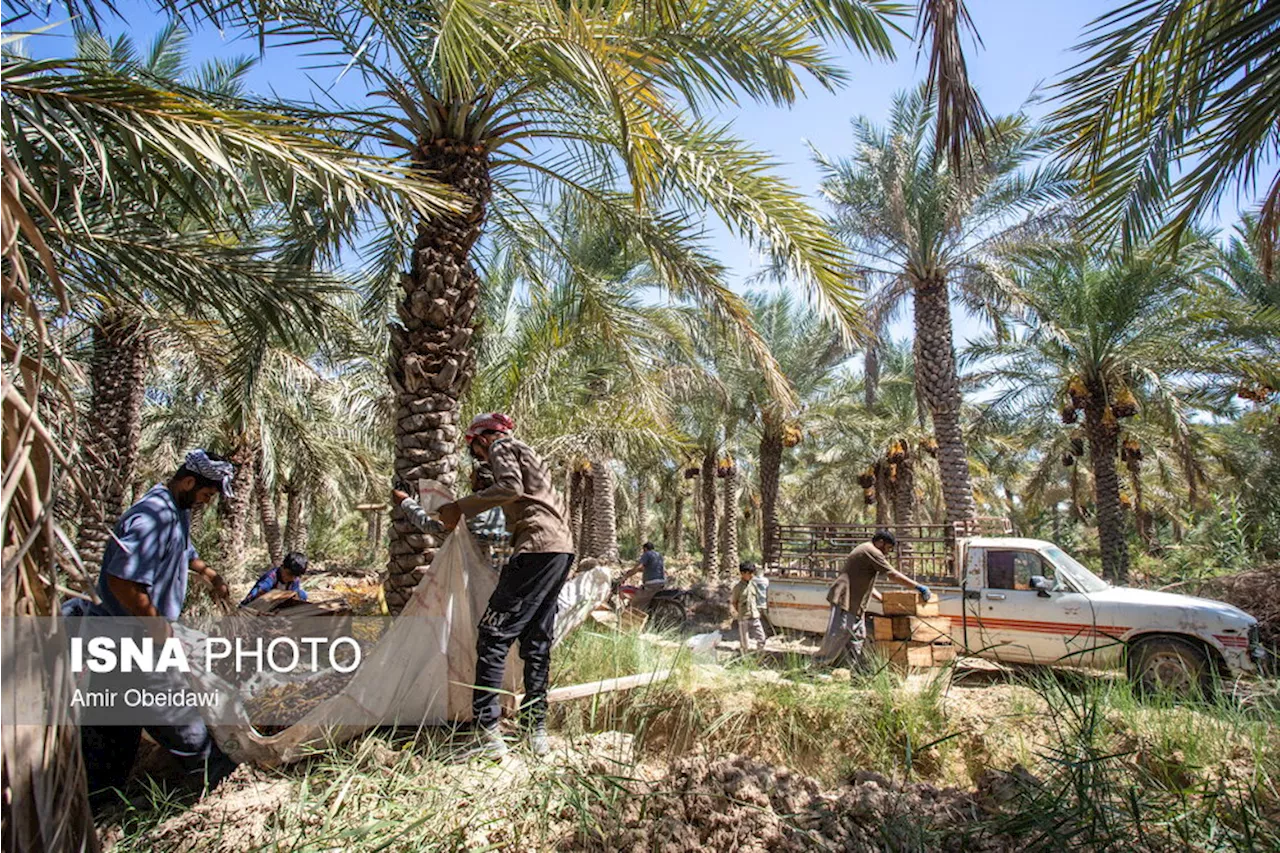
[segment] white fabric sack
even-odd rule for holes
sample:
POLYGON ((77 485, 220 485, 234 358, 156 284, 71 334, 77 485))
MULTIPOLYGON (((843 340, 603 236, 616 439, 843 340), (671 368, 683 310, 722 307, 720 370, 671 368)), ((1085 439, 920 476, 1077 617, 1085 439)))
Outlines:
MULTIPOLYGON (((274 735, 261 735, 253 729, 238 697, 210 728, 217 743, 233 760, 271 766, 292 762, 319 748, 348 740, 375 725, 428 726, 469 720, 476 659, 477 626, 499 577, 464 525, 459 525, 445 540, 405 608, 361 664, 355 675, 341 692, 319 704, 294 725, 274 735)), ((555 628, 556 644, 609 595, 610 579, 607 570, 596 568, 571 578, 561 590, 555 628)), ((508 660, 504 690, 518 693, 523 675, 515 644, 508 660)), ((226 682, 211 673, 192 674, 202 689, 235 692, 226 682)))

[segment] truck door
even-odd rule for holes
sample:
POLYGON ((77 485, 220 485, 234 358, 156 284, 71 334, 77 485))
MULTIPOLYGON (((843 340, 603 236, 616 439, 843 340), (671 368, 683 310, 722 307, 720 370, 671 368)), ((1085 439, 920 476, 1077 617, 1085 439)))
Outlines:
POLYGON ((1095 621, 1092 605, 1088 598, 1056 580, 1053 566, 1034 550, 989 548, 986 552, 986 583, 981 593, 979 616, 985 645, 990 648, 989 654, 1001 660, 1026 663, 1083 665, 1090 663, 1089 653, 1096 643, 1095 621), (1031 577, 1046 577, 1051 592, 1031 588, 1031 577))

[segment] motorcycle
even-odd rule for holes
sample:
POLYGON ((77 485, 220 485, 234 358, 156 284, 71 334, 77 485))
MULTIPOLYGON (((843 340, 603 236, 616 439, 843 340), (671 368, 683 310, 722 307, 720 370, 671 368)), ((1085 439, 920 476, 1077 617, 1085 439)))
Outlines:
MULTIPOLYGON (((645 609, 649 616, 649 625, 654 629, 660 631, 675 631, 683 629, 689 620, 689 599, 692 595, 691 591, 672 587, 665 587, 656 593, 645 609)), ((621 584, 615 580, 612 585, 609 601, 614 611, 620 613, 625 608, 630 607, 632 601, 641 588, 631 584, 621 584)))

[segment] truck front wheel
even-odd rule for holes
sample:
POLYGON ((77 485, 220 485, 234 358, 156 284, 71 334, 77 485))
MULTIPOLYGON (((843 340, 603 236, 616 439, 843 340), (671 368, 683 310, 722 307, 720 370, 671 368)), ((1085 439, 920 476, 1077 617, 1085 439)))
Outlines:
POLYGON ((1196 643, 1177 637, 1162 636, 1138 641, 1128 651, 1126 668, 1128 676, 1135 689, 1143 695, 1166 693, 1186 697, 1207 697, 1212 691, 1212 668, 1206 651, 1196 643))

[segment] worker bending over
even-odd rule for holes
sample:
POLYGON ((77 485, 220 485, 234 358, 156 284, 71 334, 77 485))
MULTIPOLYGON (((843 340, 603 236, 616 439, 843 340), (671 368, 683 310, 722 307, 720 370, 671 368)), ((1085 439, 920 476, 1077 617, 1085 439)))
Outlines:
MULTIPOLYGON (((226 600, 230 593, 222 578, 201 560, 190 539, 191 510, 200 510, 217 495, 232 497, 231 482, 236 471, 231 463, 202 450, 194 450, 166 484, 157 484, 119 518, 106 547, 97 584, 98 601, 89 607, 88 616, 150 619, 139 631, 150 631, 157 646, 173 635, 168 623, 177 621, 184 607, 190 573, 209 583, 218 599, 226 600)), ((167 708, 163 725, 145 725, 148 734, 177 759, 191 785, 196 788, 213 787, 236 766, 217 746, 198 710, 191 708, 167 708)), ((96 808, 108 803, 122 789, 136 757, 144 725, 126 724, 81 725, 80 732, 91 804, 96 808)), ((168 693, 188 687, 184 675, 170 671, 151 673, 123 670, 102 675, 103 682, 148 692, 168 693)), ((90 676, 89 690, 93 692, 96 676, 90 676)))
POLYGON ((932 597, 929 588, 896 570, 887 560, 897 543, 892 533, 882 530, 874 534, 871 541, 857 546, 845 561, 842 571, 828 592, 827 600, 831 606, 827 630, 822 644, 814 659, 822 663, 833 663, 844 654, 852 665, 862 664, 865 642, 864 614, 869 599, 874 596, 878 601, 882 597, 874 588, 875 581, 881 574, 904 586, 917 590, 926 602, 932 597))
POLYGON ((281 566, 272 568, 261 576, 240 605, 246 605, 265 593, 274 590, 285 590, 293 593, 302 601, 307 601, 307 595, 301 586, 301 578, 306 572, 308 565, 308 559, 301 552, 290 552, 283 558, 281 566))

